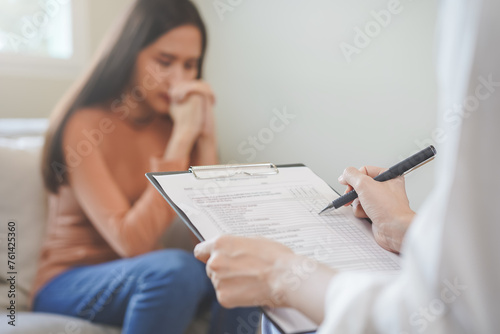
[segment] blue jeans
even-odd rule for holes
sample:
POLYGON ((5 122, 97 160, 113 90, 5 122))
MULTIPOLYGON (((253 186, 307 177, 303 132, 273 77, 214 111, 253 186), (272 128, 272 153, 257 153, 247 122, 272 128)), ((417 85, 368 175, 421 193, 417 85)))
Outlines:
POLYGON ((258 326, 260 312, 254 308, 224 309, 217 303, 213 287, 205 272, 205 265, 194 258, 192 254, 185 251, 169 249, 157 251, 132 258, 122 259, 96 265, 82 266, 69 270, 54 278, 39 291, 34 301, 34 311, 54 313, 77 317, 98 323, 122 327, 123 334, 134 333, 163 333, 182 334, 196 314, 204 308, 210 307, 212 319, 210 333, 217 334, 253 334, 258 326))

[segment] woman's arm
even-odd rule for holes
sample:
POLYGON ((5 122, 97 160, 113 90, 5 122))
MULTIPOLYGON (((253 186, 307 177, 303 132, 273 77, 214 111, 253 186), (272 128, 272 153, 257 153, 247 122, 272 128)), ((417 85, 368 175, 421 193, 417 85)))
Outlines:
MULTIPOLYGON (((214 107, 215 99, 212 89, 206 82, 199 80, 178 83, 173 87, 170 93, 173 100, 173 107, 187 101, 194 101, 199 112, 197 118, 201 123, 201 129, 199 135, 194 143, 193 149, 191 155, 191 163, 196 166, 203 165, 213 165, 218 163, 217 150, 217 145, 215 127, 214 107)), ((173 119, 177 115, 172 115, 173 119)))
POLYGON ((205 99, 205 122, 204 129, 196 142, 192 153, 192 157, 191 161, 194 166, 209 165, 214 165, 219 163, 217 152, 217 142, 216 138, 214 121, 213 108, 212 104, 205 99))
MULTIPOLYGON (((148 183, 146 189, 135 202, 131 204, 112 174, 98 145, 75 166, 71 168, 69 175, 69 183, 84 213, 103 237, 118 254, 123 257, 131 257, 154 250, 160 237, 169 226, 176 215, 153 186, 148 183)), ((189 157, 196 135, 196 131, 188 133, 186 129, 193 131, 193 127, 185 126, 174 127, 174 132, 163 157, 151 157, 149 171, 168 171, 185 170, 189 164, 189 157)), ((68 123, 64 133, 63 147, 76 147, 87 139, 83 134, 83 129, 92 127, 92 121, 87 113, 76 113, 68 123)))

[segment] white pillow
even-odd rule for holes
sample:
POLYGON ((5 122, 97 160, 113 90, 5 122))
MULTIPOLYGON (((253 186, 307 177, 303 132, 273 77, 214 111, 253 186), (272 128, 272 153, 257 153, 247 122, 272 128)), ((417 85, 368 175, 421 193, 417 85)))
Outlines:
MULTIPOLYGON (((0 280, 5 284, 8 272, 13 271, 7 267, 8 246, 7 237, 9 222, 15 222, 15 250, 16 294, 16 308, 20 310, 26 308, 28 294, 31 288, 37 268, 40 249, 45 234, 46 218, 46 193, 43 186, 40 168, 40 155, 43 140, 39 137, 36 141, 34 137, 29 140, 20 138, 0 141, 0 280)), ((0 305, 4 305, 10 301, 4 292, 6 287, 1 286, 0 305)))

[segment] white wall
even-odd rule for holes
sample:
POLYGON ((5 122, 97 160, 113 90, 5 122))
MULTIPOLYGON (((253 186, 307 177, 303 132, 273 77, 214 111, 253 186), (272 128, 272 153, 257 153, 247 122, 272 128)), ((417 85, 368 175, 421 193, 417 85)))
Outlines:
MULTIPOLYGON (((254 162, 265 161, 284 163, 301 162, 307 164, 337 190, 344 191, 336 180, 345 167, 368 165, 390 166, 418 149, 416 141, 428 139, 435 125, 436 99, 436 87, 434 73, 434 34, 437 6, 433 0, 401 0, 398 14, 392 15, 390 23, 349 63, 339 47, 342 42, 354 45, 355 27, 365 28, 366 24, 374 20, 370 12, 385 9, 395 0, 358 0, 354 1, 324 0, 305 1, 301 0, 196 0, 209 28, 210 42, 204 78, 212 84, 217 94, 217 115, 222 161, 254 162), (277 131, 271 134, 270 127, 275 108, 296 116, 280 133, 279 123, 274 124, 277 131), (248 137, 258 135, 259 151, 251 144, 248 137)), ((408 176, 408 189, 413 207, 418 208, 431 187, 433 179, 433 167, 427 166, 408 176)))

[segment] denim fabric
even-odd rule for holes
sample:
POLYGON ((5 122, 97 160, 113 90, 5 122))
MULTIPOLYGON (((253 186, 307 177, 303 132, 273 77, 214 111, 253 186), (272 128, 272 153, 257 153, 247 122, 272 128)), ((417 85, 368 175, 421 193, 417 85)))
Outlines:
POLYGON ((251 308, 224 309, 217 303, 213 287, 205 272, 205 265, 194 258, 192 254, 185 251, 168 249, 157 251, 132 258, 127 258, 101 264, 77 267, 57 276, 42 288, 34 299, 34 311, 54 313, 72 316, 88 320, 92 322, 122 327, 122 334, 139 333, 143 334, 156 333, 182 334, 193 318, 200 310, 210 307, 212 317, 210 334, 252 334, 258 326, 259 310, 251 308))

